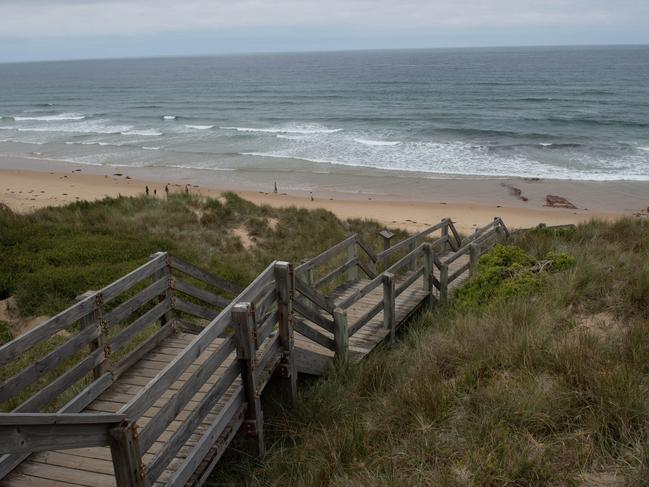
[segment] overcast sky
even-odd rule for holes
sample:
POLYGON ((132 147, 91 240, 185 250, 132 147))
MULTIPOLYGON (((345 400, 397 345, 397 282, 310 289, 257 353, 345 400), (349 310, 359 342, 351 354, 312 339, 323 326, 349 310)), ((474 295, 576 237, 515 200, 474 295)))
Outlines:
POLYGON ((246 52, 425 47, 582 44, 649 44, 649 0, 214 0, 0 0, 0 61, 12 61, 171 55, 193 55, 246 52))

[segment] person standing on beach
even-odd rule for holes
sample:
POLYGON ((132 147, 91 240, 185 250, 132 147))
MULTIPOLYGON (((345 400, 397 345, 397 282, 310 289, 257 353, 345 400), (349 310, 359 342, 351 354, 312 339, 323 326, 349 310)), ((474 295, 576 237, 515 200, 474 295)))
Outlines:
POLYGON ((145 193, 148 197, 149 195, 150 194, 148 185, 146 185, 145 188, 145 193))
POLYGON ((277 182, 275 180, 274 185, 274 193, 277 194, 278 192, 277 182))
POLYGON ((313 201, 314 201, 314 196, 312 191, 310 191, 310 200, 313 201))
POLYGON ((165 192, 167 197, 168 197, 169 191, 168 185, 166 183, 165 188, 165 192))

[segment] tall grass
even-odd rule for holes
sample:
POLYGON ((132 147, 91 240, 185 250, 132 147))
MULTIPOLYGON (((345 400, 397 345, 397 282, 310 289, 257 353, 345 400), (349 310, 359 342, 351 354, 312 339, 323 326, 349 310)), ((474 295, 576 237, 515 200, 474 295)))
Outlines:
MULTIPOLYGON (((613 224, 594 221, 573 231, 538 230, 516 240, 519 267, 525 253, 534 260, 564 253, 574 257, 574 264, 536 278, 541 285, 500 291, 521 276, 515 271, 482 293, 465 293, 462 304, 428 310, 411 323, 394 346, 383 346, 357 367, 341 366, 320 381, 302 386, 298 402, 266 417, 271 449, 260 459, 230 452, 213 476, 211 485, 298 486, 350 485, 646 485, 649 468, 649 350, 648 279, 649 225, 638 221, 624 220, 613 224)), ((482 270, 467 287, 478 281, 489 288, 482 270)))

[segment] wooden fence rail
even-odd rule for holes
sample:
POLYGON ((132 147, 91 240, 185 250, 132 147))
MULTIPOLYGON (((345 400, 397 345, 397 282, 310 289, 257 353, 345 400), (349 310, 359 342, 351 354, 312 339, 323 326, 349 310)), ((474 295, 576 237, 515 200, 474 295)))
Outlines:
POLYGON ((295 268, 287 262, 273 262, 244 289, 166 253, 155 253, 146 264, 98 291, 87 293, 74 305, 0 348, 0 366, 11 371, 0 384, 0 405, 12 412, 0 414, 0 479, 12 479, 14 469, 45 451, 87 448, 108 448, 114 479, 118 486, 201 485, 239 430, 253 440, 258 454, 264 452, 264 421, 260 398, 272 375, 278 375, 291 398, 296 394, 297 360, 295 351, 298 340, 302 358, 318 347, 337 361, 359 356, 360 343, 369 336, 373 347, 386 335, 394 339, 398 327, 425 302, 446 301, 453 286, 474 269, 478 259, 492 244, 509 236, 504 223, 499 218, 462 240, 449 218, 391 246, 388 241, 378 254, 355 234, 295 268), (169 342, 181 334, 184 341, 169 342), (141 376, 132 372, 140 366, 141 376), (30 360, 19 360, 28 353, 30 360))

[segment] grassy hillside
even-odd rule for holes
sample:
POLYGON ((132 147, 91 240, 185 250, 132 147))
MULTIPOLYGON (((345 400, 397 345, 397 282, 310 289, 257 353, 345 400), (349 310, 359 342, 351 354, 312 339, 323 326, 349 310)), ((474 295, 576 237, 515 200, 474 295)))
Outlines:
POLYGON ((355 220, 343 222, 326 210, 282 209, 254 205, 228 192, 218 199, 180 194, 161 199, 145 197, 108 199, 92 203, 83 202, 61 207, 44 209, 28 215, 13 214, 8 208, 0 206, 0 299, 16 296, 19 311, 24 315, 52 314, 72 304, 76 296, 90 289, 98 289, 145 262, 150 254, 159 250, 165 250, 239 284, 246 285, 272 261, 279 258, 295 261, 314 255, 354 232, 360 232, 369 242, 381 228, 374 222, 355 220))
POLYGON ((213 477, 212 485, 298 486, 513 485, 647 485, 649 468, 649 224, 628 220, 612 224, 594 222, 572 231, 536 231, 515 240, 516 247, 498 248, 481 261, 480 271, 449 308, 431 310, 414 321, 395 346, 385 346, 359 367, 339 367, 323 380, 301 389, 300 401, 267 417, 268 438, 275 443, 262 460, 231 452, 213 477))
MULTIPOLYGON (((285 486, 402 485, 646 485, 649 465, 649 223, 625 220, 612 224, 594 222, 568 231, 539 230, 520 236, 482 258, 478 274, 462 289, 449 307, 430 309, 412 322, 393 345, 384 345, 359 367, 340 364, 321 380, 301 382, 299 400, 292 405, 269 398, 269 408, 264 407, 269 452, 259 460, 232 448, 211 478, 211 485, 285 486)), ((299 260, 316 254, 355 231, 374 243, 379 226, 371 221, 341 221, 326 211, 257 207, 229 193, 218 200, 176 194, 167 201, 150 198, 120 198, 42 210, 30 215, 18 215, 0 207, 0 299, 15 295, 19 312, 26 316, 55 313, 73 302, 75 295, 104 285, 142 263, 156 250, 167 250, 240 284, 246 284, 273 259, 299 260)), ((9 330, 0 323, 0 343, 10 338, 9 330)))

